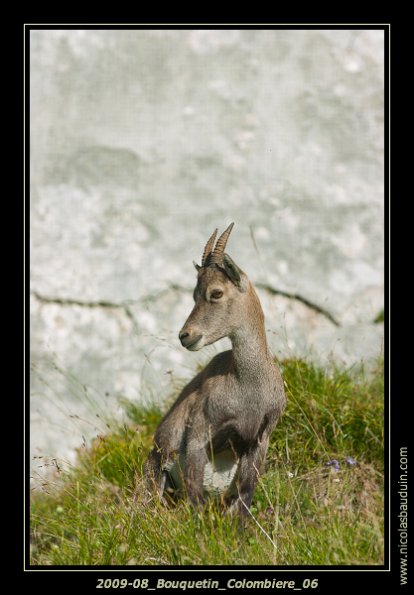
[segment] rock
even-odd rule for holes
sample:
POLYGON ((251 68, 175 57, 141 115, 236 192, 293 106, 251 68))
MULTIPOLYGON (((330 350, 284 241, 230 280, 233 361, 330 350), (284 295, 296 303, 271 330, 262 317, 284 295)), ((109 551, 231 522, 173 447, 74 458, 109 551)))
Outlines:
POLYGON ((373 324, 383 306, 383 33, 379 31, 342 31, 168 30, 106 31, 36 30, 31 32, 31 244, 32 454, 70 458, 86 437, 105 431, 103 414, 120 415, 117 397, 163 400, 183 378, 188 378, 218 350, 228 347, 226 340, 192 355, 180 347, 177 335, 191 308, 195 274, 191 261, 199 260, 206 240, 216 226, 221 229, 236 221, 227 251, 258 286, 265 313, 269 341, 277 357, 307 356, 324 365, 333 359, 347 364, 375 359, 382 351, 383 324, 373 324))

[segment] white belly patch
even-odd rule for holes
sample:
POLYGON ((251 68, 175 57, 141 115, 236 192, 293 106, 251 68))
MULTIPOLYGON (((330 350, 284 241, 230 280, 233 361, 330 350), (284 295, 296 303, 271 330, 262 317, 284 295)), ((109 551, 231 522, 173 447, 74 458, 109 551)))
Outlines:
MULTIPOLYGON (((206 492, 213 494, 219 494, 227 491, 230 487, 235 477, 238 465, 238 461, 231 450, 226 450, 214 455, 214 459, 210 460, 206 465, 204 469, 203 487, 206 492)), ((182 471, 181 473, 182 457, 178 459, 167 463, 164 468, 170 476, 176 489, 182 488, 182 471)))

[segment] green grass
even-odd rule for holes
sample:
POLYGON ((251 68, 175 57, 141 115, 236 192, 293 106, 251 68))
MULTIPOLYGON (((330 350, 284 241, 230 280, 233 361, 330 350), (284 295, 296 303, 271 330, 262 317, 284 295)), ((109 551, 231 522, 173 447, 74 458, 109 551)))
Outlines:
POLYGON ((131 423, 114 425, 107 435, 97 438, 89 448, 79 451, 78 462, 70 472, 61 473, 59 480, 51 482, 42 490, 33 490, 31 500, 31 565, 377 565, 383 563, 383 364, 379 363, 374 372, 365 375, 363 368, 346 370, 336 368, 326 371, 300 360, 289 360, 281 363, 288 399, 286 411, 273 434, 265 471, 256 490, 249 520, 241 531, 237 520, 222 513, 217 503, 212 499, 203 511, 195 511, 185 499, 172 506, 144 498, 141 477, 142 465, 150 446, 153 433, 162 415, 158 408, 143 409, 130 403, 124 405, 131 423), (339 471, 327 463, 335 459, 339 462, 339 471), (356 460, 356 464, 347 463, 348 456, 356 460))

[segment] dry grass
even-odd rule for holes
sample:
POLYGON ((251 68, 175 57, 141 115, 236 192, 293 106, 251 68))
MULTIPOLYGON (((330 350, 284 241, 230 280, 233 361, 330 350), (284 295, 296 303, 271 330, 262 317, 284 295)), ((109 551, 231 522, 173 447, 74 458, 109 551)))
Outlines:
POLYGON ((149 500, 141 486, 142 463, 150 447, 152 435, 162 413, 155 408, 144 410, 131 404, 127 406, 131 424, 120 426, 95 441, 79 458, 78 465, 54 484, 51 480, 45 490, 32 493, 31 526, 31 563, 35 565, 284 565, 378 565, 383 563, 383 370, 381 363, 373 375, 366 377, 363 371, 333 369, 327 372, 300 360, 290 360, 282 364, 289 404, 273 435, 266 468, 255 493, 250 520, 241 531, 237 520, 223 513, 218 503, 211 500, 204 511, 194 511, 185 499, 173 507, 164 505, 156 499, 149 500))

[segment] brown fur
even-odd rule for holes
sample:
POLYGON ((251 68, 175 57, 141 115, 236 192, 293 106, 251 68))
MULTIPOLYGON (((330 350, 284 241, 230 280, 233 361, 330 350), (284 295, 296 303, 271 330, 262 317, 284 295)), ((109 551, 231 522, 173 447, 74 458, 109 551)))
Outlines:
POLYGON ((183 345, 192 350, 197 350, 226 336, 232 341, 232 349, 218 354, 210 362, 183 390, 161 422, 154 437, 154 447, 146 461, 145 474, 150 485, 162 492, 164 487, 170 483, 166 467, 175 456, 181 455, 183 478, 188 496, 193 503, 201 503, 205 500, 204 470, 218 452, 232 451, 237 468, 235 480, 223 496, 230 506, 243 514, 250 505, 267 450, 270 436, 285 405, 283 381, 267 344, 263 312, 257 295, 246 275, 226 254, 222 264, 214 263, 199 269, 194 295, 195 305, 179 335, 183 345))

